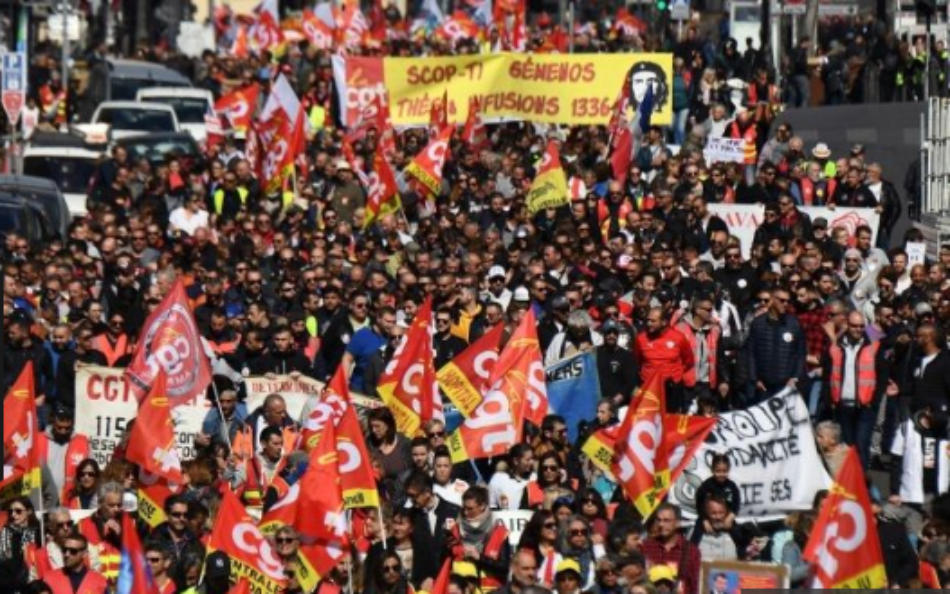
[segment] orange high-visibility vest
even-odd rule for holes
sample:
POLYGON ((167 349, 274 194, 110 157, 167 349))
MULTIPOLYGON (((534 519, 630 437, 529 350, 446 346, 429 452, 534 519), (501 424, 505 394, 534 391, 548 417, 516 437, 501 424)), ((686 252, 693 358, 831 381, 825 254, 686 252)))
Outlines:
POLYGON ((99 552, 98 558, 100 566, 99 571, 102 575, 111 585, 117 582, 121 566, 121 552, 104 539, 100 534, 99 530, 92 517, 88 517, 80 521, 78 528, 80 533, 85 536, 89 544, 96 547, 99 552))
MULTIPOLYGON (((720 327, 715 323, 706 334, 706 339, 709 367, 709 384, 714 387, 717 386, 717 375, 716 371, 718 344, 721 333, 720 327)), ((682 320, 674 326, 686 337, 694 353, 696 352, 696 341, 697 339, 694 328, 686 320, 682 320)), ((697 359, 696 363, 687 370, 684 374, 684 385, 688 387, 694 387, 697 381, 696 372, 697 359)))
POLYGON ((91 570, 87 571, 78 589, 74 591, 70 578, 61 570, 56 570, 51 572, 44 578, 44 582, 48 585, 54 594, 104 594, 108 586, 106 578, 102 575, 91 570))
MULTIPOLYGON (((861 347, 856 358, 856 392, 858 402, 863 406, 869 405, 873 402, 877 381, 875 364, 879 343, 875 342, 861 347)), ((844 365, 844 351, 837 343, 830 347, 829 352, 831 360, 830 385, 832 401, 837 405, 840 401, 843 389, 844 365)))
MULTIPOLYGON (((75 483, 76 470, 81 462, 91 457, 91 451, 89 441, 85 435, 75 434, 67 446, 64 468, 65 474, 62 491, 60 497, 60 502, 68 502, 75 483)), ((36 443, 37 453, 42 463, 46 464, 48 458, 49 438, 43 433, 37 435, 36 443)))
POLYGON ((116 362, 122 357, 132 352, 128 337, 125 333, 121 334, 114 346, 110 341, 107 334, 103 333, 94 337, 93 342, 94 349, 103 353, 107 361, 109 366, 115 366, 116 362))
POLYGON ((757 151, 756 142, 757 134, 755 125, 750 125, 744 132, 740 132, 738 124, 732 126, 732 132, 731 137, 734 139, 742 138, 745 142, 743 150, 744 158, 743 162, 747 165, 755 165, 757 162, 757 151))

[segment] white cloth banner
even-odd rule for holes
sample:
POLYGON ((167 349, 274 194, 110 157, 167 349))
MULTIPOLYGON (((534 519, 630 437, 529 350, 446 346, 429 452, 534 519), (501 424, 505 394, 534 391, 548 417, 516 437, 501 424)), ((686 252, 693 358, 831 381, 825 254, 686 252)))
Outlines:
POLYGON ((796 390, 787 389, 760 404, 744 410, 722 413, 718 423, 670 491, 669 500, 681 506, 688 517, 696 517, 695 493, 704 480, 712 476, 711 459, 715 453, 727 453, 731 461, 730 479, 739 487, 741 497, 739 518, 744 519, 778 519, 788 511, 810 509, 817 491, 830 488, 832 481, 825 469, 815 443, 807 406, 796 390))
MULTIPOLYGON (((102 468, 109 461, 115 448, 124 436, 128 423, 138 415, 138 405, 127 381, 123 376, 124 368, 116 368, 80 365, 76 375, 76 431, 89 437, 92 456, 102 468)), ((172 408, 179 452, 183 460, 195 458, 194 439, 201 429, 202 421, 211 405, 203 397, 172 408)))
MULTIPOLYGON (((300 420, 309 399, 319 397, 324 388, 325 383, 306 376, 300 376, 295 379, 288 375, 276 375, 271 378, 260 376, 252 376, 245 379, 247 396, 246 401, 248 413, 255 411, 269 394, 275 393, 281 395, 286 403, 288 416, 295 420, 300 420)), ((384 406, 381 401, 357 394, 351 392, 350 397, 358 413, 362 417, 365 410, 384 406)))
POLYGON ((741 139, 737 139, 716 137, 710 137, 703 152, 705 161, 710 164, 722 162, 733 163, 744 163, 744 151, 745 141, 741 139))
MULTIPOLYGON (((756 230, 764 223, 764 204, 728 204, 714 203, 708 205, 709 211, 720 217, 729 226, 730 234, 739 237, 744 258, 749 258, 756 230)), ((809 216, 812 221, 820 217, 825 218, 829 225, 827 235, 831 237, 831 229, 839 226, 848 230, 849 244, 853 245, 856 228, 865 224, 872 229, 872 246, 876 241, 880 218, 875 209, 842 207, 833 208, 811 206, 813 207, 797 207, 809 216)))
POLYGON ((495 523, 504 525, 508 531, 509 543, 513 548, 518 546, 523 532, 534 513, 532 510, 510 510, 500 511, 496 510, 492 512, 495 523))

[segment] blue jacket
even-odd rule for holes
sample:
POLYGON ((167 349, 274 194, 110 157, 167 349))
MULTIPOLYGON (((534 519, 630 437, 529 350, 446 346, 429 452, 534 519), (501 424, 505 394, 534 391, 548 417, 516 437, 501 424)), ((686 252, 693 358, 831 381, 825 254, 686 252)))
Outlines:
MULTIPOLYGON (((222 439, 221 431, 222 423, 221 414, 217 406, 213 406, 208 412, 202 424, 202 433, 211 437, 212 442, 218 442, 227 445, 222 439)), ((245 402, 237 402, 234 417, 229 427, 229 437, 232 443, 248 416, 247 408, 245 402)))
POLYGON ((751 325, 746 345, 749 363, 749 376, 752 383, 761 382, 770 388, 786 384, 792 378, 800 379, 804 377, 806 353, 806 339, 797 318, 787 314, 776 320, 766 313, 755 318, 751 325))

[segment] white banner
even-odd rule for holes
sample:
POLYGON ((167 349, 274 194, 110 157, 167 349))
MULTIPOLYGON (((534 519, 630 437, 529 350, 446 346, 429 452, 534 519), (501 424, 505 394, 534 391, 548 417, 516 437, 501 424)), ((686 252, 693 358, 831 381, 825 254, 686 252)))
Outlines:
MULTIPOLYGON (((138 404, 127 381, 123 376, 124 368, 115 368, 83 365, 78 368, 76 376, 76 430, 89 438, 92 455, 101 467, 108 463, 116 446, 125 434, 128 422, 138 415, 138 404)), ((209 402, 202 396, 192 401, 173 408, 178 449, 183 460, 195 458, 194 441, 209 407, 209 402)))
POLYGON ((788 511, 810 509, 817 491, 830 488, 832 481, 825 469, 815 443, 807 406, 797 391, 788 389, 762 403, 744 410, 720 414, 720 420, 669 493, 669 500, 680 505, 689 517, 696 517, 694 494, 704 480, 712 476, 711 459, 715 453, 727 453, 732 465, 729 478, 738 485, 741 496, 740 519, 778 519, 788 511))
POLYGON ((509 544, 513 547, 518 547, 523 532, 535 512, 531 510, 510 510, 500 511, 496 510, 492 512, 496 524, 503 524, 509 532, 509 544))
MULTIPOLYGON (((256 410, 263 402, 268 395, 274 393, 280 394, 285 400, 288 416, 295 420, 299 420, 309 398, 320 396, 326 383, 304 376, 299 376, 296 380, 288 375, 277 375, 272 378, 260 376, 252 376, 245 379, 247 396, 246 401, 247 409, 249 414, 256 410)), ((362 418, 364 410, 384 406, 381 401, 351 392, 350 398, 362 418)))
MULTIPOLYGON (((726 204, 714 203, 708 205, 710 212, 722 218, 729 228, 730 234, 740 238, 744 258, 749 257, 756 230, 764 223, 764 205, 726 204)), ((835 207, 797 207, 803 212, 809 215, 812 221, 819 217, 825 218, 829 225, 827 235, 831 237, 831 228, 842 227, 848 230, 851 246, 853 244, 856 228, 862 225, 868 225, 872 231, 872 246, 876 241, 880 218, 875 209, 865 208, 835 207)))
POLYGON ((721 162, 734 163, 744 163, 744 151, 745 141, 741 139, 714 137, 708 139, 703 152, 705 161, 709 164, 721 162))

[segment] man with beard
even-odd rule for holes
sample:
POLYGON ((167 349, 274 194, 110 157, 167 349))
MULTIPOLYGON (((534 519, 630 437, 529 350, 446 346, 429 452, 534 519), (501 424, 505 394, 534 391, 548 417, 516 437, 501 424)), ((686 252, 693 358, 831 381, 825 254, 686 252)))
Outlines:
POLYGON ((593 321, 588 313, 582 310, 577 310, 570 313, 567 318, 567 323, 564 330, 555 334, 545 352, 545 364, 550 365, 578 353, 591 350, 603 342, 600 335, 592 330, 593 321))
POLYGON ((790 292, 785 287, 778 287, 772 291, 768 307, 764 315, 760 315, 752 321, 746 345, 748 356, 750 381, 755 387, 755 396, 750 404, 756 404, 787 387, 795 387, 804 374, 806 348, 804 336, 800 325, 795 317, 786 313, 790 299, 790 292))
POLYGON ((68 501, 76 479, 76 471, 82 461, 88 459, 91 451, 88 438, 84 435, 75 432, 75 423, 72 412, 64 407, 58 405, 53 411, 50 425, 43 434, 37 436, 36 448, 38 457, 47 467, 61 501, 68 501))
POLYGON ((852 247, 845 252, 843 268, 839 274, 839 281, 844 291, 853 301, 856 296, 856 291, 862 283, 865 276, 865 272, 863 266, 864 259, 860 251, 852 247))
POLYGON ((647 561, 652 565, 675 565, 682 590, 686 594, 698 594, 701 555, 698 548, 678 532, 681 519, 680 509, 675 505, 665 502, 660 504, 651 519, 650 537, 643 541, 642 549, 647 561))
POLYGON ((745 311, 751 294, 754 277, 754 272, 750 264, 743 260, 740 245, 732 244, 725 249, 725 265, 714 272, 714 279, 728 294, 732 303, 738 307, 741 311, 745 311))
POLYGON ((337 305, 335 309, 330 309, 335 303, 339 303, 338 296, 329 295, 325 302, 326 314, 329 321, 323 326, 322 344, 315 365, 316 377, 323 379, 327 378, 335 371, 355 333, 359 330, 370 326, 369 309, 369 298, 364 294, 355 294, 350 299, 349 307, 337 305))
POLYGON ((67 532, 68 536, 61 543, 63 562, 61 569, 53 570, 44 575, 44 580, 49 588, 55 593, 66 592, 74 592, 94 594, 105 592, 108 586, 106 578, 101 574, 89 569, 89 543, 85 537, 79 534, 71 534, 67 532))
POLYGON ((272 345, 250 368, 253 375, 266 375, 270 374, 279 375, 312 375, 312 366, 306 357, 296 346, 291 330, 289 326, 279 326, 273 336, 272 345))
POLYGON ((121 532, 121 519, 124 488, 118 483, 110 481, 100 485, 97 495, 99 506, 93 515, 80 521, 77 531, 89 541, 91 569, 102 574, 112 587, 117 583, 121 562, 122 539, 121 532))
POLYGON ((668 319, 662 307, 653 307, 648 311, 646 331, 638 335, 635 344, 634 355, 641 369, 641 382, 646 382, 656 373, 666 380, 667 410, 672 413, 686 413, 689 407, 683 384, 685 374, 694 364, 694 355, 689 343, 682 333, 668 325, 668 319))
POLYGON ((690 312, 682 317, 675 327, 689 342, 695 363, 686 369, 684 383, 690 402, 702 398, 707 399, 714 395, 724 399, 729 392, 729 386, 725 379, 725 375, 720 367, 723 357, 720 325, 713 321, 714 303, 712 299, 700 296, 694 299, 690 312))
POLYGON ((636 360, 631 351, 619 345, 620 325, 612 319, 608 319, 600 328, 600 332, 603 337, 604 343, 595 349, 599 380, 602 398, 610 400, 616 408, 625 404, 637 385, 639 372, 636 360))
POLYGON ((515 510, 519 509, 526 488, 529 482, 536 479, 534 468, 536 458, 531 445, 526 443, 518 443, 511 447, 508 454, 508 472, 496 472, 488 485, 491 507, 506 510, 515 510))
POLYGON ((217 308, 210 312, 207 329, 202 331, 208 345, 213 352, 220 357, 232 355, 236 353, 240 344, 241 337, 228 323, 226 312, 223 308, 217 308))
POLYGON ((3 321, 6 327, 7 339, 3 352, 4 394, 8 391, 10 387, 16 380, 28 361, 33 363, 34 387, 37 407, 43 407, 46 399, 45 388, 48 380, 52 377, 50 357, 44 348, 41 341, 34 337, 31 331, 29 321, 20 315, 15 315, 3 321))
MULTIPOLYGON (((449 532, 445 541, 448 552, 455 562, 466 561, 475 565, 478 578, 478 588, 484 592, 498 589, 506 580, 509 567, 510 549, 508 542, 508 532, 502 523, 496 523, 489 505, 488 489, 478 486, 473 486, 462 497, 462 510, 458 521, 446 525, 449 532)), ((533 560, 533 553, 518 556, 533 560)), ((530 573, 536 574, 537 564, 530 573)), ((519 581, 516 577, 511 583, 519 581)))
POLYGON ((848 170, 845 179, 845 183, 838 186, 830 201, 832 205, 862 208, 878 208, 878 202, 872 192, 863 183, 863 174, 861 170, 853 167, 848 170))
POLYGON ((435 318, 435 325, 436 331, 432 338, 432 342, 435 353, 435 368, 439 369, 448 363, 468 347, 466 342, 451 332, 452 324, 452 317, 450 308, 446 306, 441 306, 436 313, 435 318))

